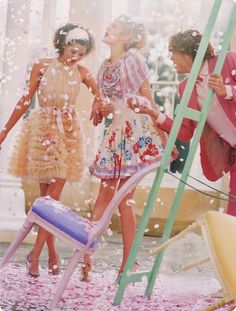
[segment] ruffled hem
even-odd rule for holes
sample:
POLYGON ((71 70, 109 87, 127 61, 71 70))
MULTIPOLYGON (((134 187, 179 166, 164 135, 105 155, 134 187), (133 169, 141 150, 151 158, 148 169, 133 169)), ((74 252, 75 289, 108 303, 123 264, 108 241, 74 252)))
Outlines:
POLYGON ((77 174, 72 176, 64 175, 57 174, 57 175, 52 173, 47 176, 46 176, 42 174, 35 175, 31 174, 28 175, 24 174, 26 172, 11 170, 13 169, 8 169, 8 173, 13 176, 18 177, 25 181, 33 181, 41 183, 50 183, 54 181, 52 180, 65 180, 69 182, 77 182, 81 180, 81 177, 83 173, 83 169, 85 168, 80 169, 82 170, 77 171, 77 174))
POLYGON ((144 162, 139 163, 141 164, 122 166, 119 170, 112 168, 113 169, 103 168, 96 164, 91 165, 89 169, 90 173, 94 176, 101 179, 125 179, 132 176, 140 170, 156 162, 161 161, 162 156, 161 155, 150 161, 144 162))
POLYGON ((71 120, 63 120, 64 133, 60 132, 55 117, 52 116, 51 112, 33 111, 24 122, 20 132, 13 147, 13 151, 10 158, 8 168, 8 172, 14 176, 29 180, 48 181, 51 179, 61 179, 69 181, 79 181, 81 177, 84 166, 83 161, 84 157, 83 138, 78 119, 75 114, 72 121, 73 127, 72 131, 69 127, 71 127, 71 120))

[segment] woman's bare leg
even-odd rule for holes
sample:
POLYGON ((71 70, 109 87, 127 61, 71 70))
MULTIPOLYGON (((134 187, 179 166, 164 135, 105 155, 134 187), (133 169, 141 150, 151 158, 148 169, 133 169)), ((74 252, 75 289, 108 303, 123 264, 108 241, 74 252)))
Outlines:
MULTIPOLYGON (((60 200, 61 194, 65 184, 65 180, 58 180, 54 183, 50 183, 48 188, 47 191, 47 195, 48 195, 54 199, 56 200, 60 200)), ((47 240, 46 240, 48 248, 49 260, 57 262, 57 255, 54 244, 54 236, 51 234, 49 234, 47 240)))
MULTIPOLYGON (((52 234, 48 234, 48 236, 47 240, 46 240, 49 252, 49 253, 53 252, 55 256, 56 251, 55 253, 54 240, 54 236, 52 234)), ((41 183, 40 184, 40 193, 41 197, 46 196, 48 192, 49 184, 41 183)), ((50 253, 49 256, 50 258, 50 253)))
POLYGON ((113 179, 111 180, 101 180, 100 188, 99 191, 98 196, 95 203, 92 214, 92 220, 95 221, 99 220, 102 216, 106 208, 112 199, 116 190, 117 185, 119 180, 115 180, 113 179))
MULTIPOLYGON (((134 209, 132 201, 128 202, 133 198, 133 195, 135 190, 134 188, 131 192, 126 195, 119 205, 119 209, 121 224, 121 229, 123 244, 123 257, 121 265, 119 272, 123 272, 126 263, 135 237, 136 229, 136 222, 134 209)), ((120 181, 118 189, 119 189, 124 185, 127 180, 127 179, 120 181)))
MULTIPOLYGON (((43 247, 46 241, 47 241, 48 248, 50 261, 53 260, 57 262, 57 256, 54 245, 54 240, 53 235, 48 232, 44 229, 43 228, 39 228, 38 233, 35 244, 30 254, 30 264, 29 274, 33 274, 35 273, 37 274, 39 262, 39 257, 41 253, 43 247)), ((53 183, 51 183, 47 185, 45 184, 40 184, 40 188, 41 194, 51 196, 53 199, 58 200, 60 199, 60 196, 64 186, 65 182, 64 180, 57 180, 53 183)))
MULTIPOLYGON (((92 214, 92 220, 95 221, 99 220, 102 216, 106 208, 113 197, 119 180, 113 180, 101 180, 100 188, 99 191, 94 207, 92 214)), ((89 255, 88 253, 84 255, 84 263, 82 271, 82 275, 81 280, 84 281, 89 281, 89 275, 88 275, 91 269, 92 262, 91 260, 90 253, 89 255)))

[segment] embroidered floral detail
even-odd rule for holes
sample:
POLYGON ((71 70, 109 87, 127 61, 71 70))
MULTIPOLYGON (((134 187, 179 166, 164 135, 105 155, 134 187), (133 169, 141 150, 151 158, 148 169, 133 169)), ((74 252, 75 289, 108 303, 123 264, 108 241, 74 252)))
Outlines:
POLYGON ((136 155, 139 151, 139 144, 137 143, 135 143, 133 147, 133 150, 136 155))
POLYGON ((111 147, 112 146, 112 142, 116 141, 115 140, 116 132, 114 131, 112 131, 112 133, 109 139, 109 146, 111 147))
POLYGON ((151 137, 147 137, 146 136, 145 141, 146 146, 147 144, 152 143, 152 138, 151 137))
POLYGON ((160 153, 159 152, 155 145, 150 143, 148 146, 148 151, 151 156, 156 156, 160 153))
POLYGON ((132 159, 132 153, 128 150, 126 150, 125 153, 125 159, 129 161, 130 160, 132 159))
POLYGON ((100 165, 102 166, 106 165, 106 161, 107 162, 105 157, 102 157, 100 161, 100 165))
POLYGON ((120 155, 116 154, 114 154, 114 156, 115 166, 119 168, 121 165, 121 159, 120 155))
POLYGON ((140 137, 138 140, 138 147, 141 148, 145 146, 146 145, 145 141, 145 137, 140 137))
POLYGON ((131 124, 127 121, 126 122, 125 132, 126 138, 131 138, 133 133, 131 124))
POLYGON ((159 153, 159 152, 155 145, 150 143, 148 146, 148 147, 143 153, 140 157, 140 159, 144 162, 149 162, 151 157, 155 157, 160 154, 159 153))

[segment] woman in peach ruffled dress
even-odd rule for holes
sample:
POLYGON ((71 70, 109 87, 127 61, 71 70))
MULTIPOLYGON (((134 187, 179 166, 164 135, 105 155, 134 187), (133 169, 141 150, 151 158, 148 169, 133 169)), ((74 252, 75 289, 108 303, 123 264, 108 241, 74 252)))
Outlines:
MULTIPOLYGON (((38 180, 42 197, 48 195, 58 201, 66 181, 79 181, 83 167, 83 145, 79 119, 74 107, 81 83, 83 83, 97 95, 94 101, 91 117, 95 125, 100 122, 98 110, 99 102, 99 92, 95 81, 86 68, 76 64, 94 48, 94 40, 89 30, 79 25, 69 23, 57 30, 54 37, 54 46, 58 52, 58 57, 51 59, 42 59, 33 66, 27 92, 22 96, 0 134, 0 146, 5 139, 8 133, 29 107, 29 104, 36 91, 38 96, 39 108, 30 112, 28 117, 24 121, 14 147, 9 163, 9 173, 24 179, 38 180)), ((35 277, 39 276, 39 256, 46 241, 49 257, 48 262, 49 272, 53 274, 59 274, 58 257, 54 245, 54 237, 43 229, 39 228, 35 245, 27 257, 28 269, 28 274, 35 277)))

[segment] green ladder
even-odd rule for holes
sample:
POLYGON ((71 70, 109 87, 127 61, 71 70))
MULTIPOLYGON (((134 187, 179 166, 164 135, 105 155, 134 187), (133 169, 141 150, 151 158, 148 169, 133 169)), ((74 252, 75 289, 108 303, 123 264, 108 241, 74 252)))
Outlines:
MULTIPOLYGON (((136 260, 137 254, 139 250, 147 225, 150 216, 165 172, 168 166, 170 157, 182 122, 183 118, 187 118, 198 122, 191 144, 188 156, 182 174, 181 181, 178 186, 162 237, 161 244, 169 239, 183 193, 185 185, 193 160, 204 126, 214 93, 212 89, 208 90, 201 112, 187 107, 196 79, 200 70, 203 59, 222 3, 222 0, 215 0, 195 59, 182 99, 176 111, 176 115, 159 168, 156 174, 138 229, 132 248, 123 273, 122 272, 113 305, 119 305, 123 297, 126 288, 129 283, 139 282, 143 280, 149 280, 144 295, 150 298, 161 263, 164 254, 162 250, 156 256, 152 269, 149 271, 131 272, 136 260)), ((224 62, 236 22, 236 0, 234 0, 235 4, 233 6, 230 18, 225 32, 221 50, 213 73, 220 73, 224 62)))

